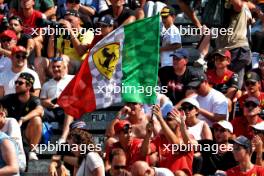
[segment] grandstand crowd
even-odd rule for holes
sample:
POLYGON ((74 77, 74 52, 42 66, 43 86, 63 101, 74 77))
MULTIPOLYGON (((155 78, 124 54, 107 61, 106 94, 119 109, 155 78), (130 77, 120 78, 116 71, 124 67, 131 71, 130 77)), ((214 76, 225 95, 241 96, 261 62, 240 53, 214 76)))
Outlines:
MULTIPOLYGON (((46 124, 53 122, 61 124, 62 132, 56 144, 70 146, 68 150, 61 150, 52 156, 48 170, 50 176, 173 176, 209 175, 230 176, 264 176, 264 24, 264 0, 180 0, 173 1, 165 0, 8 0, 0 0, 0 175, 24 175, 27 171, 28 161, 40 159, 38 144, 47 142, 43 132, 46 124), (88 125, 83 121, 65 113, 57 103, 57 99, 68 84, 78 72, 90 49, 98 42, 118 27, 156 14, 160 15, 161 22, 160 39, 160 59, 158 75, 158 86, 168 88, 165 92, 156 92, 157 100, 155 105, 148 105, 135 102, 126 102, 106 128, 104 148, 94 142, 88 125), (180 17, 189 19, 193 27, 205 32, 200 35, 198 45, 185 45, 177 21, 180 17), (210 32, 213 28, 229 30, 225 35, 211 36, 210 32), (198 53, 196 58, 191 58, 192 52, 198 53)), ((190 34, 189 38, 198 37, 190 34)))

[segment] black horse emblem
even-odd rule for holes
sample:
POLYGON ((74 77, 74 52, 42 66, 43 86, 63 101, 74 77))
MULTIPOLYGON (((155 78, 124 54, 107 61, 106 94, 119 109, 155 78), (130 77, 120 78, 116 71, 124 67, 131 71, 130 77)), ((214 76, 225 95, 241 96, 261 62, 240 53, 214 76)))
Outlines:
POLYGON ((104 48, 102 51, 102 55, 106 58, 102 63, 102 59, 99 59, 99 64, 103 67, 107 69, 107 70, 112 72, 115 66, 110 66, 111 61, 117 60, 115 59, 117 58, 114 52, 113 53, 109 53, 110 48, 109 50, 109 48, 104 48))

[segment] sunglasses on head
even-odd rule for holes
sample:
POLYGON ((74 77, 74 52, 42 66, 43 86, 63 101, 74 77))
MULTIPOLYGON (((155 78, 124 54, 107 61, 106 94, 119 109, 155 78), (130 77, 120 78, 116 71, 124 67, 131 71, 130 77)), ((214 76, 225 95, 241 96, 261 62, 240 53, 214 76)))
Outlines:
POLYGON ((245 102, 244 105, 245 107, 250 108, 251 107, 256 108, 258 105, 254 103, 249 101, 250 102, 245 102))
POLYGON ((13 39, 9 38, 3 38, 2 37, 1 42, 9 42, 13 39))
POLYGON ((24 84, 25 84, 25 82, 18 80, 16 82, 15 80, 15 85, 19 85, 20 86, 24 84))
POLYGON ((28 57, 24 54, 20 55, 21 54, 17 54, 14 56, 18 59, 23 58, 21 59, 26 59, 28 57))
POLYGON ((124 165, 115 165, 112 167, 116 170, 125 169, 127 167, 124 165))
POLYGON ((247 86, 255 86, 256 84, 256 82, 252 81, 246 81, 245 84, 247 86))

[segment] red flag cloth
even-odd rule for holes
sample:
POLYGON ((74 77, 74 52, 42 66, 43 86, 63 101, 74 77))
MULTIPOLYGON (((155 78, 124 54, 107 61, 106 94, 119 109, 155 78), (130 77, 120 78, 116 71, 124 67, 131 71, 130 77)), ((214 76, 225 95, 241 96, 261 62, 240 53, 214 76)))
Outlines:
MULTIPOLYGON (((63 91, 58 99, 58 102, 59 106, 63 108, 65 113, 72 116, 76 119, 78 119, 85 113, 94 111, 96 108, 96 102, 93 88, 92 83, 92 78, 88 62, 89 54, 87 54, 87 58, 83 62, 79 71, 66 87, 63 91)), ((95 37, 90 47, 91 48, 100 40, 102 39, 102 36, 95 36, 95 37)))

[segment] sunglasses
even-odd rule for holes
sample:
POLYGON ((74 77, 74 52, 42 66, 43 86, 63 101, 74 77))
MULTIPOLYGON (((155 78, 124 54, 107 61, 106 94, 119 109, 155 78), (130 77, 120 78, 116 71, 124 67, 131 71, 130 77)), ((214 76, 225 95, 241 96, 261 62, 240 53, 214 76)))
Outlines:
POLYGON ((3 38, 2 37, 1 42, 9 42, 13 39, 9 38, 3 38))
POLYGON ((25 55, 21 55, 17 54, 15 57, 18 59, 23 58, 21 59, 26 59, 28 57, 25 55))
POLYGON ((246 81, 245 84, 247 86, 255 86, 256 84, 256 82, 250 81, 246 81))
POLYGON ((116 165, 112 167, 116 170, 125 169, 127 167, 123 165, 116 165))
POLYGON ((80 2, 80 0, 67 0, 68 3, 75 3, 79 4, 80 2))
POLYGON ((25 82, 17 80, 16 82, 15 80, 15 85, 19 85, 20 86, 24 84, 25 84, 25 82))
POLYGON ((256 108, 258 105, 252 102, 245 102, 244 105, 245 107, 250 108, 251 107, 256 108))
POLYGON ((227 131, 226 129, 222 128, 214 128, 214 132, 219 132, 223 133, 227 131))
POLYGON ((183 105, 181 108, 181 110, 186 111, 190 111, 194 109, 196 107, 190 104, 188 105, 183 105))

